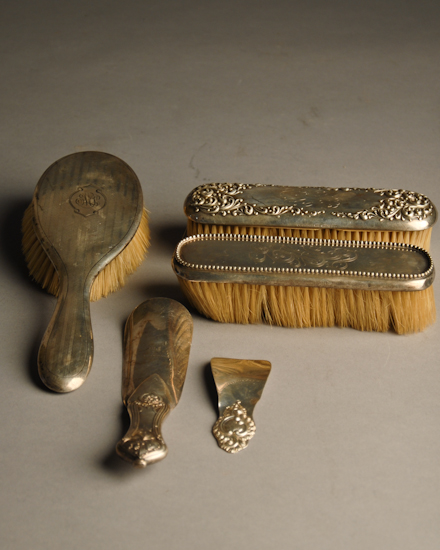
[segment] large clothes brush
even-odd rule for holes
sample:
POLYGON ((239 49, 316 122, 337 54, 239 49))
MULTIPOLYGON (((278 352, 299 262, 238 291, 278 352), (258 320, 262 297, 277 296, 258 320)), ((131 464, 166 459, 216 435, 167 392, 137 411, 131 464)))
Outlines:
POLYGON ((412 191, 391 189, 306 187, 294 187, 254 184, 232 183, 208 183, 194 189, 186 198, 184 209, 188 219, 187 234, 233 234, 308 238, 389 242, 399 242, 416 245, 429 250, 432 227, 436 220, 436 210, 432 202, 425 195, 412 191))
POLYGON ((81 152, 64 157, 50 166, 38 182, 32 203, 25 213, 23 224, 23 248, 31 275, 58 298, 55 310, 40 347, 38 358, 39 373, 44 383, 54 391, 67 392, 78 388, 85 380, 92 364, 93 342, 89 301, 104 296, 122 286, 127 275, 136 269, 144 258, 149 242, 148 222, 143 205, 142 191, 138 178, 128 165, 114 156, 99 152, 81 152))

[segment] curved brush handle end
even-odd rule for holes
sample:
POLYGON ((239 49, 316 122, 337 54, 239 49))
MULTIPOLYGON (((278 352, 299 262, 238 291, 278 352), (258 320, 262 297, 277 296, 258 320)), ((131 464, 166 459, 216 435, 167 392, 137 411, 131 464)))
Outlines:
POLYGON ((89 373, 93 357, 93 339, 90 315, 89 297, 80 281, 79 284, 71 284, 68 291, 60 293, 54 313, 42 341, 38 356, 38 368, 41 379, 48 388, 56 392, 65 393, 75 390, 83 384, 89 373))

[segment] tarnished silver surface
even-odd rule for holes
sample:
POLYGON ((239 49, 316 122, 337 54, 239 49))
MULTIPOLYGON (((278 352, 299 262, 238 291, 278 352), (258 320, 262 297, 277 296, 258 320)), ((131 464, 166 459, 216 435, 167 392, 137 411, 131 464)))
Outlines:
POLYGON ((434 267, 429 253, 419 247, 397 243, 387 243, 279 237, 260 237, 245 235, 196 235, 182 240, 177 247, 173 259, 173 267, 177 276, 189 281, 229 283, 242 283, 285 286, 304 286, 401 291, 417 291, 429 287, 434 279, 434 267))
POLYGON ((58 392, 67 392, 77 389, 85 380, 90 370, 93 356, 93 340, 90 313, 90 291, 96 275, 124 249, 134 236, 140 224, 143 208, 142 190, 138 178, 126 163, 114 156, 99 152, 80 152, 60 159, 48 168, 38 182, 33 199, 33 223, 36 235, 58 273, 60 284, 56 308, 42 341, 38 357, 38 367, 41 378, 48 388, 58 392))
POLYGON ((186 216, 193 221, 203 224, 292 227, 308 229, 343 229, 352 230, 419 231, 429 228, 435 223, 437 215, 434 205, 426 196, 416 192, 398 189, 298 187, 235 183, 209 183, 195 188, 187 197, 184 206, 186 216))
POLYGON ((247 447, 250 440, 255 434, 256 428, 253 419, 254 407, 261 397, 266 381, 271 369, 270 362, 262 360, 244 360, 224 358, 212 358, 211 363, 212 371, 218 394, 219 406, 219 417, 213 428, 213 433, 222 449, 230 453, 236 453, 247 447))
POLYGON ((116 451, 124 459, 142 468, 163 458, 167 455, 167 447, 162 437, 161 428, 163 420, 179 401, 186 375, 192 337, 193 324, 190 314, 182 304, 167 298, 156 298, 145 301, 134 310, 127 321, 125 331, 125 349, 123 370, 122 397, 130 416, 130 427, 123 439, 117 444, 116 451))

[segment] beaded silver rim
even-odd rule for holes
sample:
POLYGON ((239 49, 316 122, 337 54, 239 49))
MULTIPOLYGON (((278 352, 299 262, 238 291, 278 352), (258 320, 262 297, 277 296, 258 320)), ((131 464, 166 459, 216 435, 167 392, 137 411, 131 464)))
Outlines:
POLYGON ((313 275, 364 277, 392 279, 426 279, 433 273, 434 267, 431 255, 424 249, 418 246, 404 243, 394 243, 371 241, 360 241, 338 240, 272 236, 264 236, 229 234, 198 234, 184 238, 177 246, 174 255, 175 260, 182 266, 193 270, 208 271, 254 273, 289 273, 313 275), (199 241, 234 241, 268 243, 297 244, 311 246, 323 246, 349 248, 380 249, 398 250, 402 252, 417 252, 423 254, 428 259, 429 268, 423 272, 415 274, 401 273, 377 272, 349 270, 336 270, 317 268, 293 268, 285 267, 281 268, 252 266, 253 267, 240 266, 197 264, 185 261, 182 257, 181 252, 182 248, 189 243, 199 241))

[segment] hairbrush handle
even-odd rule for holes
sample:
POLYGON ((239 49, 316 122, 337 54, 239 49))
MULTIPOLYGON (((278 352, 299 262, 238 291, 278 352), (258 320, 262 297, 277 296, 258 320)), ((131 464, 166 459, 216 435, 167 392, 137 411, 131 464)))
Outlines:
POLYGON ((33 269, 38 272, 40 244, 55 270, 59 280, 59 297, 55 312, 44 337, 39 356, 39 369, 41 377, 48 387, 59 392, 69 392, 79 387, 84 381, 91 367, 93 348, 89 304, 91 284, 102 274, 101 284, 93 286, 97 296, 104 295, 120 286, 125 275, 137 262, 126 261, 134 254, 120 258, 116 265, 111 262, 127 250, 138 231, 143 215, 142 189, 137 176, 127 164, 116 157, 101 152, 87 151, 66 156, 52 164, 43 174, 36 187, 32 204, 32 229, 39 243, 31 255, 36 262, 33 269), (105 276, 106 266, 110 268, 105 276))
POLYGON ((38 366, 40 377, 47 387, 54 391, 63 393, 72 391, 78 388, 86 379, 91 367, 93 356, 93 337, 91 324, 89 299, 90 285, 85 284, 84 278, 78 273, 68 277, 60 277, 62 283, 56 307, 49 325, 42 340, 38 356, 38 366))

